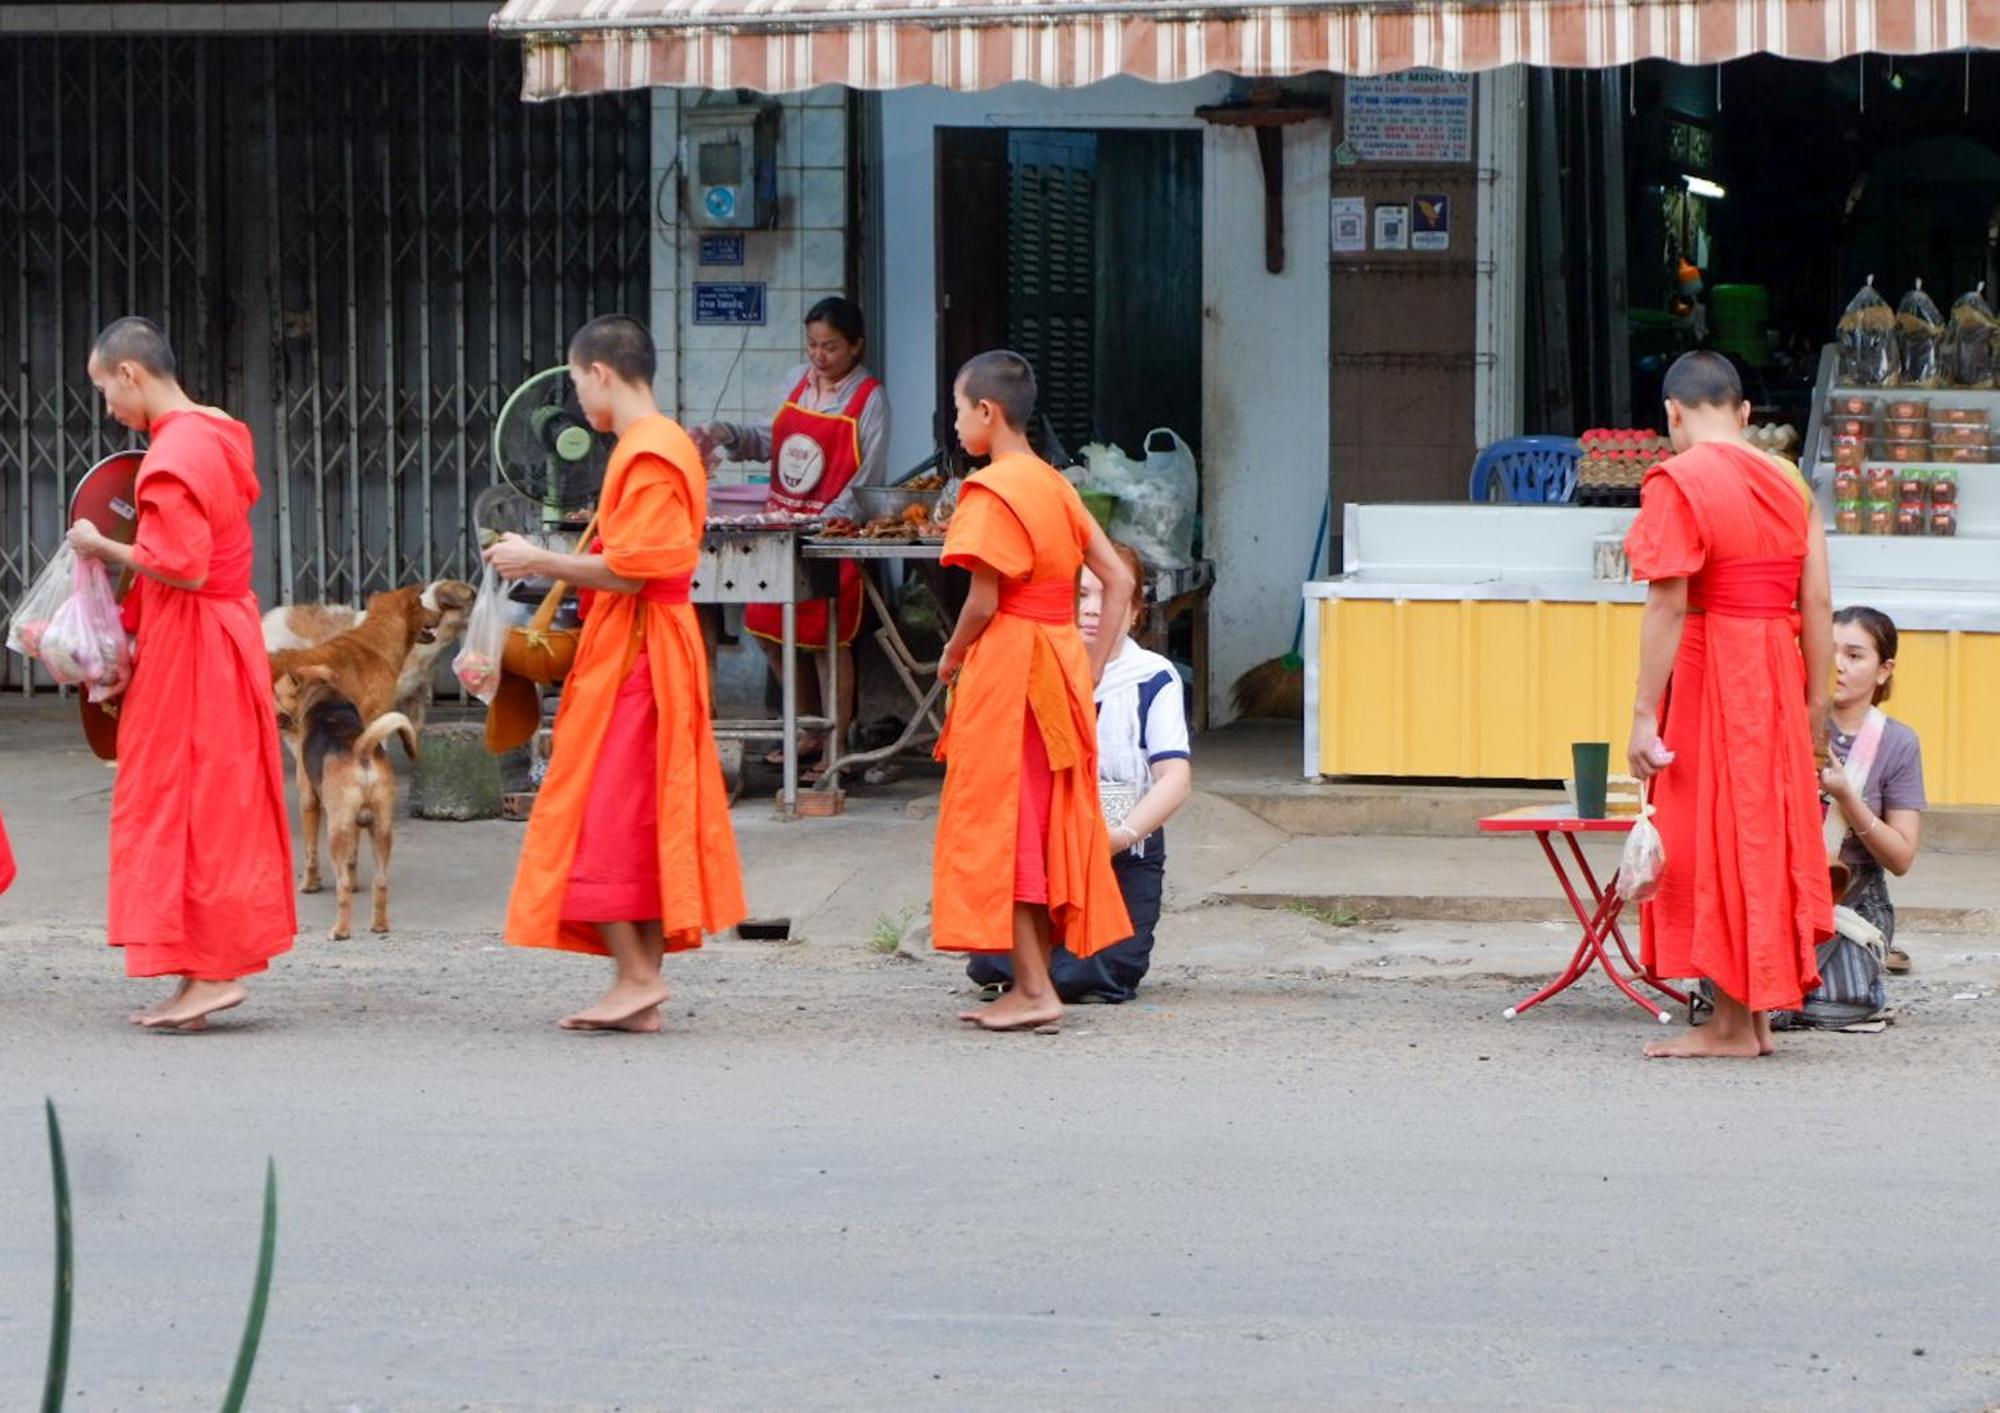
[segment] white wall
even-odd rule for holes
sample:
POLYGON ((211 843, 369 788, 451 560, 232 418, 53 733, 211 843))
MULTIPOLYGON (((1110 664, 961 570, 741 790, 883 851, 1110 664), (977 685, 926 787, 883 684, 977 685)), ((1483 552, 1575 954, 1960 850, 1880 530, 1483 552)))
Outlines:
POLYGON ((804 361, 802 315, 820 297, 845 292, 848 134, 845 89, 825 88, 780 99, 777 227, 745 232, 745 264, 741 267, 698 267, 700 229, 687 224, 677 198, 680 112, 694 107, 704 94, 666 89, 653 90, 654 231, 652 265, 653 299, 652 324, 662 363, 658 391, 663 407, 691 424, 711 420, 767 422, 791 389, 785 379, 804 361), (698 327, 693 324, 692 284, 697 281, 766 283, 766 324, 747 327, 698 327))
POLYGON ((1173 86, 1118 79, 1086 89, 1054 91, 1020 84, 977 95, 922 88, 883 95, 886 310, 870 312, 883 331, 884 375, 896 402, 891 458, 893 467, 914 466, 932 447, 930 392, 936 381, 935 131, 939 126, 1179 127, 1204 129, 1204 426, 1206 543, 1219 579, 1212 600, 1210 697, 1217 721, 1226 719, 1229 687, 1246 668, 1289 649, 1313 534, 1328 482, 1328 218, 1330 127, 1324 121, 1286 129, 1287 270, 1275 277, 1263 270, 1263 179, 1252 135, 1208 126, 1192 115, 1198 106, 1227 100, 1232 81, 1217 77, 1173 86))

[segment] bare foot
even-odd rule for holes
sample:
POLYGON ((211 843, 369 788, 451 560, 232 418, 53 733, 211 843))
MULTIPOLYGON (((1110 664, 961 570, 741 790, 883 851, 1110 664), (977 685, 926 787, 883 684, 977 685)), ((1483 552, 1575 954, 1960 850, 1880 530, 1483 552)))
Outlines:
POLYGON ((247 998, 247 992, 236 982, 192 981, 178 1003, 148 1018, 143 1024, 147 1029, 172 1029, 185 1031, 205 1028, 205 1017, 241 1005, 247 998))
POLYGON ((186 994, 191 982, 184 976, 170 995, 155 1003, 130 1014, 127 1019, 132 1025, 143 1025, 150 1019, 166 1011, 176 1005, 186 994))
POLYGON ((1057 1023, 1063 1014, 1062 1003, 1053 990, 1044 998, 1030 998, 1016 988, 971 1016, 974 1023, 988 1031, 1007 1031, 1032 1029, 1057 1023))
POLYGON ((1644 1053, 1647 1058, 1756 1058, 1762 1053, 1755 1030, 1745 1033, 1720 1032, 1713 1020, 1707 1025, 1689 1030, 1676 1041, 1657 1042, 1646 1047, 1644 1053))
MULTIPOLYGON (((575 1030, 627 1029, 626 1023, 640 1019, 645 1011, 654 1011, 669 998, 669 990, 664 981, 656 979, 645 982, 621 980, 616 981, 596 1005, 566 1017, 557 1023, 561 1028, 575 1030)), ((652 1029, 659 1029, 657 1014, 652 1029)))
POLYGON ((1758 1044, 1760 1057, 1774 1054, 1776 1047, 1773 1031, 1768 1012, 1760 1012, 1754 1013, 1754 1033, 1758 1044))

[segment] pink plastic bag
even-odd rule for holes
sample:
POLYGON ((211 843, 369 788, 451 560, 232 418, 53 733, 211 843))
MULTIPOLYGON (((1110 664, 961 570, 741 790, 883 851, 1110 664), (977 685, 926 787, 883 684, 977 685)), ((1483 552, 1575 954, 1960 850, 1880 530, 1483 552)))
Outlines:
POLYGON ((41 633, 39 659, 59 684, 86 686, 91 701, 101 701, 130 674, 132 647, 123 627, 120 611, 107 570, 98 559, 77 558, 71 593, 41 633))

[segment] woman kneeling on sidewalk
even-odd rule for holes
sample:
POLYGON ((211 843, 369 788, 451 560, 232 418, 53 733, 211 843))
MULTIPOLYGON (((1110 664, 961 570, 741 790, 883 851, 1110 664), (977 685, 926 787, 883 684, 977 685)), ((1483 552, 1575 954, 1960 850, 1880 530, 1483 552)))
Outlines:
MULTIPOLYGON (((1171 664, 1130 637, 1138 617, 1138 593, 1120 625, 1101 622, 1103 586, 1087 568, 1081 574, 1078 623, 1086 642, 1094 642, 1100 632, 1116 632, 1122 639, 1094 692, 1098 715, 1099 789, 1106 813, 1115 871, 1135 935, 1081 961, 1059 945, 1051 956, 1051 979, 1063 1003, 1119 1003, 1132 999, 1149 966, 1162 901, 1166 847, 1163 825, 1192 794, 1191 752, 1181 681, 1171 664)), ((968 961, 968 977, 997 993, 1012 984, 1009 955, 977 953, 968 961)), ((1138 584, 1146 581, 1142 563, 1130 546, 1114 547, 1138 584)))
POLYGON ((1911 969, 1908 953, 1895 943, 1895 912, 1887 891, 1886 874, 1906 875, 1918 851, 1925 800, 1919 739, 1909 726, 1886 716, 1879 705, 1891 698, 1899 634, 1890 618, 1873 608, 1853 606, 1834 614, 1836 673, 1830 739, 1833 760, 1822 774, 1822 787, 1828 798, 1828 851, 1850 870, 1851 881, 1841 902, 1884 933, 1887 971, 1900 974, 1911 969))

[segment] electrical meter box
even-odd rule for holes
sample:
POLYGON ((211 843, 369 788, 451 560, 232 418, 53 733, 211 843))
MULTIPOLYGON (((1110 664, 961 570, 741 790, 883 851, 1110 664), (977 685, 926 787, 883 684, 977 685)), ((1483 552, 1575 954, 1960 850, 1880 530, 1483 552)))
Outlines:
POLYGON ((762 229, 775 225, 777 213, 776 168, 779 108, 771 103, 696 107, 682 111, 681 124, 687 146, 693 220, 701 227, 719 229, 762 229))

